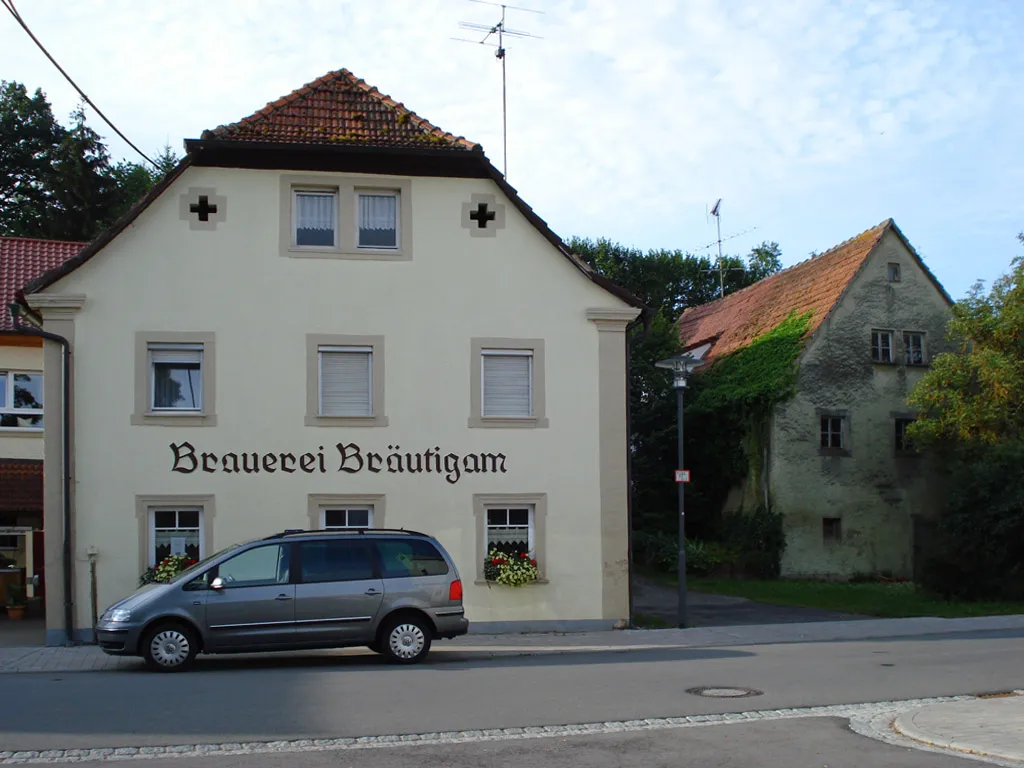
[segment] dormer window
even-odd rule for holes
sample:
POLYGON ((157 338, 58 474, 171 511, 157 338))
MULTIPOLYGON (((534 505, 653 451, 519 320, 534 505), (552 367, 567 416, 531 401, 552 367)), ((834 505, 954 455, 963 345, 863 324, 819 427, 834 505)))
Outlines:
POLYGON ((889 262, 887 268, 888 282, 892 283, 901 282, 901 265, 897 262, 889 262))

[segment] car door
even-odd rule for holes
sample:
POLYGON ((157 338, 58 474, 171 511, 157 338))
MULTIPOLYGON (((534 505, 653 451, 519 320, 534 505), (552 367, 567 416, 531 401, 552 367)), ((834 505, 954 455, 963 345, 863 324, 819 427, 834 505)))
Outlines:
POLYGON ((295 616, 297 640, 304 645, 337 646, 366 643, 372 640, 373 621, 381 607, 384 591, 383 583, 376 571, 369 544, 361 536, 339 536, 335 538, 295 542, 300 573, 296 589, 296 605, 295 616))
POLYGON ((295 641, 295 586, 291 581, 290 561, 291 543, 273 543, 248 549, 220 563, 211 574, 210 588, 206 593, 206 623, 212 643, 218 649, 270 646, 287 646, 295 641))

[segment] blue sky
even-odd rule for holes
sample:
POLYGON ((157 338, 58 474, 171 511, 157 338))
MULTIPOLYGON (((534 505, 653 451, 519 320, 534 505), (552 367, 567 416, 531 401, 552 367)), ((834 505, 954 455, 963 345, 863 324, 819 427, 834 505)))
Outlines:
MULTIPOLYGON (((991 283, 1024 248, 1014 238, 1024 227, 1024 44, 1024 4, 1018 0, 685 0, 521 0, 544 14, 509 10, 507 24, 544 38, 508 41, 509 181, 561 236, 603 236, 640 248, 700 250, 715 239, 715 222, 705 211, 720 197, 726 251, 743 252, 764 239, 778 241, 787 267, 892 216, 954 299, 962 297, 978 278, 991 283)), ((21 16, 96 102, 143 151, 156 152, 167 141, 181 155, 183 139, 244 116, 329 70, 346 67, 432 122, 480 143, 499 170, 502 166, 500 67, 490 48, 458 42, 460 20, 493 24, 501 10, 468 0, 174 0, 80 0, 20 0, 21 16)), ((43 88, 63 122, 78 96, 4 11, 0 16, 0 78, 43 88)), ((93 114, 89 116, 118 158, 133 155, 93 114)))

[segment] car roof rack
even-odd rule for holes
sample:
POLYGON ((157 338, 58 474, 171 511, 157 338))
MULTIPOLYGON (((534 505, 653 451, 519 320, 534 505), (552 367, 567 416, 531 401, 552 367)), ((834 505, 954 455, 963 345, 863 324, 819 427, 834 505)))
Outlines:
POLYGON ((400 528, 346 528, 344 529, 287 529, 278 533, 273 534, 264 538, 266 540, 296 535, 351 534, 382 533, 402 533, 415 536, 427 536, 429 535, 415 530, 400 528))

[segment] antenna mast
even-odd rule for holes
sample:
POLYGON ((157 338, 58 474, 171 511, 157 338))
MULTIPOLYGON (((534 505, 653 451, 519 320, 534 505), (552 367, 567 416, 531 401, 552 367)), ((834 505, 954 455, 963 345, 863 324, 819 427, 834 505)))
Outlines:
POLYGON ((487 32, 482 40, 469 40, 462 38, 451 38, 460 41, 497 47, 495 57, 500 60, 502 69, 502 124, 503 146, 503 174, 507 181, 507 86, 506 63, 506 50, 504 46, 504 36, 543 39, 525 31, 508 29, 505 25, 506 12, 507 8, 540 14, 544 12, 542 11, 483 0, 469 0, 473 2, 489 5, 501 8, 501 19, 495 24, 490 26, 469 22, 459 22, 459 26, 464 29, 487 32), (488 41, 492 35, 497 35, 497 44, 488 41))
POLYGON ((721 198, 718 198, 710 213, 716 218, 717 228, 718 262, 718 269, 720 280, 720 298, 724 298, 724 267, 722 251, 722 245, 720 221, 720 212, 721 198))

